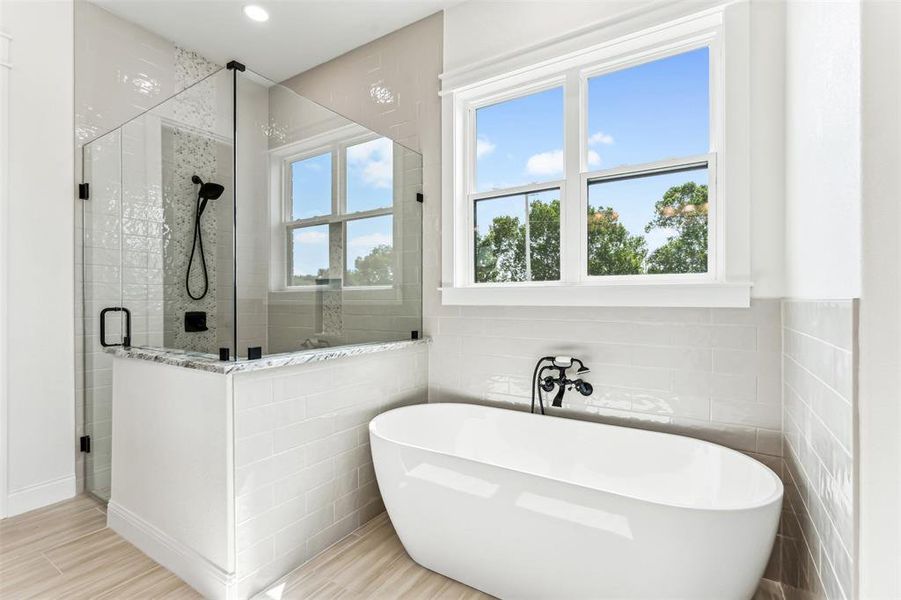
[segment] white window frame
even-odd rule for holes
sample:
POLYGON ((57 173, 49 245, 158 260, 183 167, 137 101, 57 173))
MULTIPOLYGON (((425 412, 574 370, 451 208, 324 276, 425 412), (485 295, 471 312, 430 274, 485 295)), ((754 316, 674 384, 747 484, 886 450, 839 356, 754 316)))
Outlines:
MULTIPOLYGON (((353 292, 375 292, 388 290, 393 292, 397 287, 397 280, 388 285, 357 286, 347 285, 347 222, 382 216, 392 216, 392 242, 394 249, 394 273, 401 269, 396 209, 398 205, 398 190, 395 184, 390 207, 347 213, 347 175, 346 152, 349 147, 385 137, 357 125, 347 125, 298 143, 290 144, 275 150, 271 154, 274 190, 272 202, 274 234, 277 242, 273 247, 273 268, 274 278, 271 282, 272 292, 303 293, 332 289, 330 285, 290 285, 293 278, 293 234, 295 230, 314 226, 340 224, 342 228, 342 290, 353 292), (331 214, 298 219, 293 219, 292 176, 291 164, 325 154, 331 154, 331 214)), ((396 165, 396 154, 393 140, 389 139, 394 154, 391 162, 396 165)), ((397 181, 397 169, 395 165, 393 177, 397 181)))
POLYGON ((727 189, 726 167, 741 160, 747 151, 747 102, 732 101, 746 85, 747 69, 741 60, 748 52, 746 36, 736 35, 727 53, 723 6, 675 20, 585 48, 564 53, 554 57, 552 48, 546 49, 546 59, 530 66, 474 81, 460 81, 461 75, 443 77, 444 185, 442 303, 454 305, 747 306, 750 299, 746 169, 737 167, 727 189), (587 201, 588 182, 651 170, 664 170, 703 162, 708 164, 708 273, 699 274, 648 274, 621 276, 589 276, 587 270, 587 201), (709 47, 709 71, 710 153, 612 169, 588 171, 588 78, 697 49, 709 47), (478 108, 562 85, 564 89, 564 179, 516 188, 475 193, 474 175, 476 143, 475 112, 478 108), (475 283, 473 212, 475 200, 557 187, 561 188, 561 280, 549 282, 475 283), (730 88, 726 81, 727 55, 730 69, 730 88), (729 120, 723 108, 731 101, 729 120), (732 154, 726 154, 727 133, 732 154))

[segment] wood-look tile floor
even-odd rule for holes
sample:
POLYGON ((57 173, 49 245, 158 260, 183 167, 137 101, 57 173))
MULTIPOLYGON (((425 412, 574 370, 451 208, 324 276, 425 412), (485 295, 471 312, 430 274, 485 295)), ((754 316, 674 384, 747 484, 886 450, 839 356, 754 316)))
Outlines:
POLYGON ((73 499, 0 521, 0 599, 105 599, 151 599, 184 600, 202 598, 193 589, 106 527, 106 516, 103 506, 90 497, 80 496, 73 499))
MULTIPOLYGON (((106 527, 104 506, 86 495, 0 521, 0 600, 38 599, 167 600, 200 599, 200 595, 177 577, 106 527)), ((359 600, 363 599, 468 600, 491 599, 487 595, 417 565, 406 554, 387 516, 383 513, 291 573, 259 596, 267 600, 310 599, 359 600)))
MULTIPOLYGON (((80 496, 73 499, 0 521, 0 600, 38 599, 167 600, 196 600, 202 597, 181 580, 106 527, 105 508, 91 497, 80 496)), ((347 600, 491 600, 490 596, 417 565, 405 552, 386 514, 382 513, 346 537, 259 594, 258 600, 334 599, 347 600)), ((760 589, 754 600, 770 600, 783 597, 777 583, 774 590, 760 589)))
POLYGON ((361 600, 365 599, 388 600, 400 599, 421 600, 489 600, 493 597, 420 566, 407 555, 386 514, 383 513, 321 553, 260 594, 257 598, 261 600, 339 599, 344 600, 361 600))

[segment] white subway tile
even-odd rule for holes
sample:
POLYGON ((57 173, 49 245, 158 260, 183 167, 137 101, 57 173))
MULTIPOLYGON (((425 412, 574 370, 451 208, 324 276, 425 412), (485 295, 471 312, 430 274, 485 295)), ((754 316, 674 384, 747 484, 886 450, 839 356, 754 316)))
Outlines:
POLYGON ((244 380, 239 378, 235 380, 234 388, 235 402, 236 410, 245 410, 271 403, 273 398, 272 393, 272 384, 270 380, 244 380))
POLYGON ((281 452, 299 446, 305 445, 320 439, 326 438, 333 433, 335 424, 333 416, 321 416, 307 419, 286 427, 273 430, 274 446, 275 452, 281 452))
POLYGON ((273 452, 273 437, 272 433, 267 431, 252 437, 247 437, 235 440, 235 467, 239 468, 249 464, 272 456, 273 452))

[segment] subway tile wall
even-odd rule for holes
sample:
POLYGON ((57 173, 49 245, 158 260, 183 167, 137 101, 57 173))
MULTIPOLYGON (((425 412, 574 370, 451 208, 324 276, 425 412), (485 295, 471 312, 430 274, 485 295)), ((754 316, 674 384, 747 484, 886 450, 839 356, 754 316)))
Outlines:
POLYGON ((812 598, 849 599, 856 597, 856 536, 857 528, 855 452, 857 302, 853 301, 802 301, 786 300, 783 304, 784 436, 784 481, 786 489, 783 518, 782 580, 787 598, 812 598))
POLYGON ((236 542, 239 597, 249 597, 384 510, 374 474, 369 443, 368 421, 379 413, 401 405, 421 403, 427 401, 428 347, 423 343, 405 349, 295 367, 235 375, 235 476, 237 535, 236 542))
POLYGON ((594 385, 594 393, 586 398, 572 391, 565 396, 563 415, 602 420, 680 433, 714 441, 757 456, 777 469, 781 450, 780 300, 754 300, 751 309, 610 308, 553 310, 521 307, 458 307, 455 314, 433 319, 431 327, 434 337, 430 367, 430 401, 476 401, 527 409, 531 401, 531 378, 536 359, 548 355, 571 355, 580 358, 592 369, 585 379, 594 385))

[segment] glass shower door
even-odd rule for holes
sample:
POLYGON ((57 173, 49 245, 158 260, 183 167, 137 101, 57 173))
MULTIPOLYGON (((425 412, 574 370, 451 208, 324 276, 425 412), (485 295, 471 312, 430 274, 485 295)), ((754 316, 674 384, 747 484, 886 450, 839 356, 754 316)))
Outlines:
POLYGON ((82 442, 85 464, 85 489, 105 500, 109 499, 111 467, 112 357, 103 352, 103 344, 124 343, 126 334, 122 293, 122 131, 118 129, 84 146, 83 152, 84 181, 89 198, 82 201, 82 250, 83 322, 82 341, 82 394, 84 406, 84 435, 82 442))

